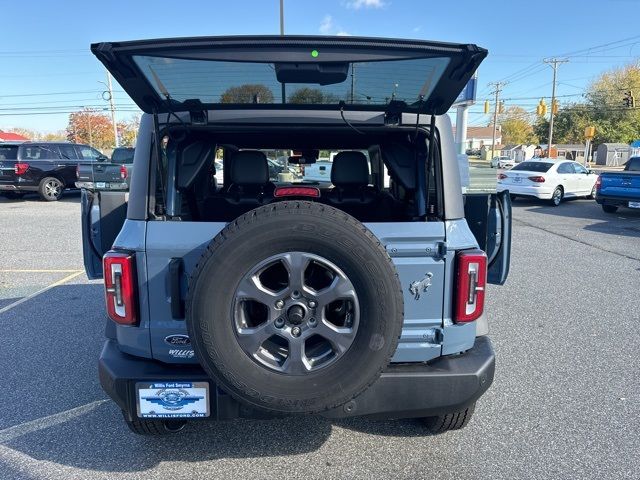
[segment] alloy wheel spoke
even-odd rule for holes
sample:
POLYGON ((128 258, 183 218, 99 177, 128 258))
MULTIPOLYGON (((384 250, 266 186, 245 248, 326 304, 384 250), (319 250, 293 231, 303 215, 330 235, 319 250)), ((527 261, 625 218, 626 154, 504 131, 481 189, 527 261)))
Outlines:
POLYGON ((288 373, 295 374, 302 374, 306 373, 310 370, 308 360, 305 353, 305 342, 303 338, 291 338, 289 341, 289 350, 287 359, 283 365, 283 370, 288 373))
POLYGON ((282 255, 282 260, 289 274, 289 289, 301 291, 304 285, 304 276, 305 270, 309 262, 307 255, 301 252, 290 252, 282 255))
POLYGON ((331 326, 323 321, 319 325, 315 333, 329 341, 333 347, 337 354, 343 354, 351 345, 353 341, 355 332, 353 328, 343 328, 331 326))
POLYGON ((245 328, 237 329, 238 337, 238 342, 245 351, 255 354, 264 342, 276 333, 276 330, 272 322, 267 322, 255 328, 245 328))
POLYGON ((271 310, 272 307, 277 298, 276 294, 264 288, 261 284, 257 276, 253 275, 242 280, 237 291, 237 299, 248 299, 257 301, 267 306, 271 310))
POLYGON ((354 299, 356 296, 354 288, 350 281, 342 276, 336 275, 336 276, 330 285, 316 294, 316 299, 318 303, 318 307, 321 308, 339 299, 354 299))

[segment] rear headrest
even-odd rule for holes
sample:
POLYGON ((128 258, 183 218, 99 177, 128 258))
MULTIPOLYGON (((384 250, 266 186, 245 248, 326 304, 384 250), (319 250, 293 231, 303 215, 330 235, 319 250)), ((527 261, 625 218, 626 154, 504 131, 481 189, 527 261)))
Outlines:
POLYGON ((344 151, 337 154, 334 158, 331 173, 331 182, 336 186, 366 186, 369 182, 369 175, 368 162, 366 157, 362 152, 356 151, 344 151))
POLYGON ((232 184, 241 185, 263 185, 269 183, 269 174, 267 158, 263 152, 252 150, 245 150, 234 153, 231 159, 231 167, 230 180, 232 184))

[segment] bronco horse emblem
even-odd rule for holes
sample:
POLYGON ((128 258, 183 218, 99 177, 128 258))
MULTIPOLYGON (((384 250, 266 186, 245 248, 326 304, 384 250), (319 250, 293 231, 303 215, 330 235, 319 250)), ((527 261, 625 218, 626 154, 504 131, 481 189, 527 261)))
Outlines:
POLYGON ((415 300, 419 300, 422 293, 426 292, 428 288, 432 285, 431 280, 433 275, 431 272, 427 272, 425 276, 422 280, 412 282, 409 287, 409 292, 413 295, 415 300))

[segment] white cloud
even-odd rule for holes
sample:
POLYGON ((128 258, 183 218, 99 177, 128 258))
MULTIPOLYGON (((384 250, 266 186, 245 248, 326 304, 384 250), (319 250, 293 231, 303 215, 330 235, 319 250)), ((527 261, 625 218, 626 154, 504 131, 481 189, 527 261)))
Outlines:
POLYGON ((346 0, 346 7, 351 9, 358 10, 364 8, 381 8, 386 6, 386 2, 382 0, 346 0))
POLYGON ((422 26, 417 26, 412 29, 412 32, 416 33, 421 31, 422 30, 422 26))
POLYGON ((323 19, 320 24, 319 31, 322 34, 326 35, 330 34, 334 27, 333 19, 332 19, 331 15, 325 15, 323 19))
POLYGON ((336 23, 331 15, 328 14, 323 17, 319 27, 319 32, 324 35, 350 36, 351 34, 349 33, 338 24, 336 23))

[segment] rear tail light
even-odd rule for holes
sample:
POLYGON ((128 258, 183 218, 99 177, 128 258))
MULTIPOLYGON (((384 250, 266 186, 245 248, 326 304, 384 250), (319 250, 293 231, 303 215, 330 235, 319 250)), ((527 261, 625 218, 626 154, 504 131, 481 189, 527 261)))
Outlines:
POLYGON ((545 178, 542 176, 530 176, 532 177, 528 177, 528 179, 534 182, 539 183, 543 183, 545 182, 545 178))
POLYGON ((117 323, 125 325, 135 325, 137 321, 136 283, 135 266, 135 257, 133 253, 128 253, 109 251, 103 256, 103 268, 105 288, 105 296, 108 314, 111 319, 117 323))
POLYGON ((277 187, 274 192, 274 197, 280 197, 293 196, 297 197, 301 196, 306 197, 312 197, 316 198, 320 197, 320 190, 316 187, 277 187))
POLYGON ((601 181, 601 176, 599 175, 596 180, 595 186, 596 190, 596 192, 599 192, 601 188, 602 180, 601 181))
POLYGON ((461 323, 474 321, 482 315, 484 308, 487 268, 487 258, 485 253, 480 250, 469 250, 458 252, 456 262, 456 293, 454 303, 454 319, 456 323, 461 323))
POLYGON ((16 175, 22 175, 26 173, 29 168, 29 164, 20 162, 15 164, 14 169, 16 175))
POLYGON ((123 165, 121 165, 120 168, 120 176, 122 180, 125 180, 127 178, 128 174, 126 167, 123 165))
POLYGON ((502 173, 498 175, 498 179, 500 179, 500 180, 508 178, 508 176, 502 173))

